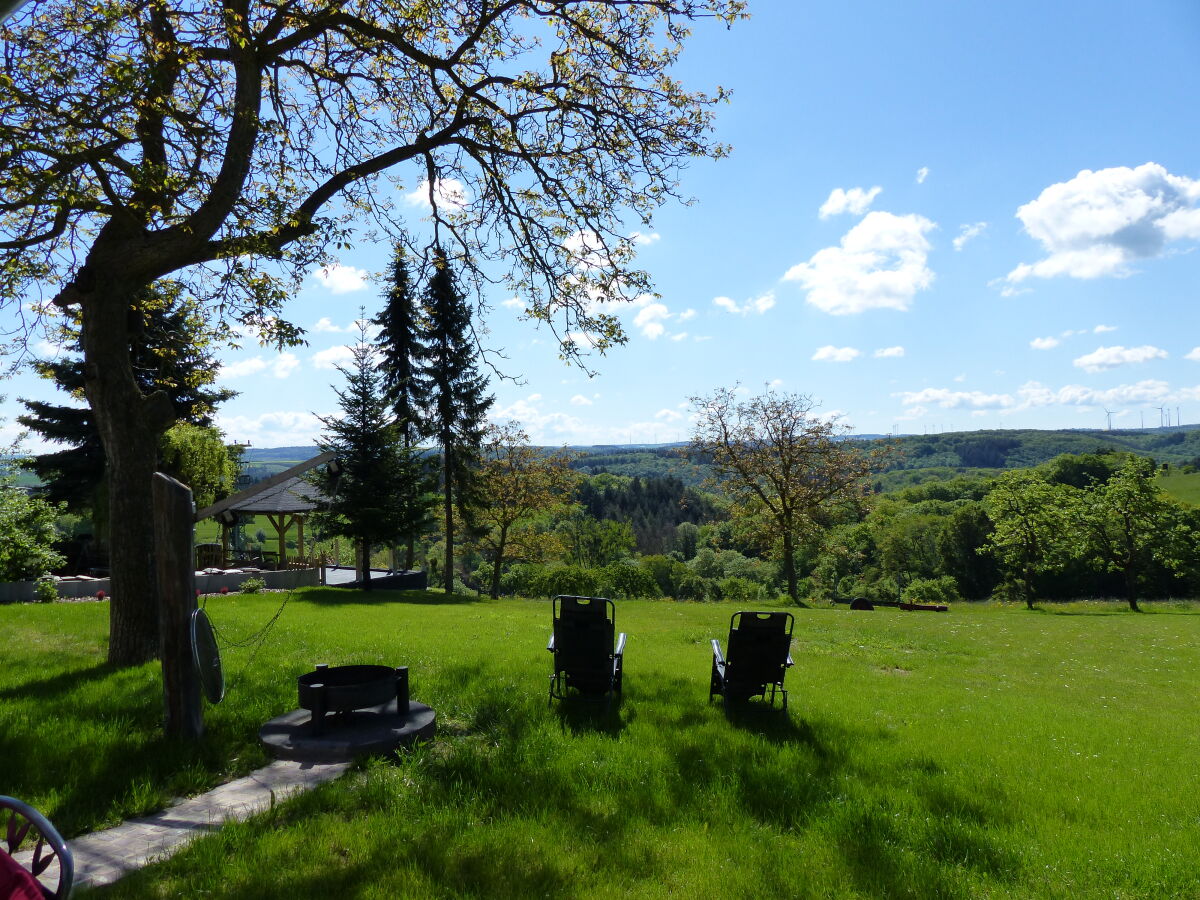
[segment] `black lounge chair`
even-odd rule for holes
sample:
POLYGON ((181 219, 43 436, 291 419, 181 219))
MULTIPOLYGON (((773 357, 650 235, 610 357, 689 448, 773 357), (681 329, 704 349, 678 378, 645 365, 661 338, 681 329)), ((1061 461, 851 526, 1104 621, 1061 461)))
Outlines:
POLYGON ((783 687, 786 670, 793 665, 790 648, 794 617, 788 612, 749 612, 741 611, 732 615, 728 640, 728 657, 723 656, 719 640, 712 639, 713 658, 709 700, 720 694, 727 708, 731 702, 742 702, 754 696, 761 696, 773 705, 777 694, 782 695, 782 708, 787 709, 787 692, 783 687))
POLYGON ((625 633, 618 635, 614 650, 615 606, 610 599, 561 595, 552 600, 553 630, 547 649, 554 655, 554 671, 550 679, 549 698, 565 699, 567 689, 573 689, 589 699, 610 699, 621 691, 623 652, 626 641, 625 633))
POLYGON ((74 866, 72 854, 55 828, 42 814, 28 804, 11 797, 0 795, 0 896, 63 898, 69 897, 74 878, 74 866), (56 888, 47 887, 44 882, 56 880, 56 888))

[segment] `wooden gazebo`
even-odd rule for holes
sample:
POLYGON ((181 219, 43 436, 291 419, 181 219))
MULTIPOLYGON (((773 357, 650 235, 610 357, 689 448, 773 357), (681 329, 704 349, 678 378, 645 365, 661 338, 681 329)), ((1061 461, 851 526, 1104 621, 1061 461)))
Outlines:
POLYGON ((325 500, 316 489, 304 480, 305 473, 334 459, 333 452, 326 452, 277 474, 197 512, 196 521, 211 518, 217 519, 222 525, 222 559, 228 562, 230 549, 230 535, 238 514, 265 515, 275 530, 278 540, 278 568, 287 567, 287 536, 292 527, 296 527, 296 557, 305 558, 304 527, 307 514, 320 505, 325 500))

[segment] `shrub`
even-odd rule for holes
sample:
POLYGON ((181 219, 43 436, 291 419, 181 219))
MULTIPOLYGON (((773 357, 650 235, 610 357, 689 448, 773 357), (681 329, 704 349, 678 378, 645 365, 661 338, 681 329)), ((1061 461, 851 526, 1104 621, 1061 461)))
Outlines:
POLYGON ((942 576, 935 579, 915 579, 906 586, 902 593, 902 599, 907 602, 937 604, 948 604, 962 600, 956 581, 952 576, 942 576))
POLYGON ((603 574, 604 589, 610 591, 615 597, 627 599, 652 598, 662 595, 658 584, 652 572, 632 561, 623 561, 604 567, 603 574))
POLYGON ((765 594, 765 590, 762 585, 746 578, 733 576, 723 579, 717 584, 723 600, 739 603, 752 603, 762 600, 765 594))
POLYGON ((240 588, 241 593, 246 594, 256 594, 265 589, 266 583, 263 578, 255 577, 244 580, 240 588))
POLYGON ((558 595, 595 596, 599 594, 602 588, 601 570, 590 569, 579 566, 556 566, 545 569, 536 583, 534 592, 536 596, 551 597, 558 595))
POLYGON ((44 576, 35 583, 35 602, 46 603, 54 602, 58 600, 58 595, 57 584, 51 577, 44 576))
POLYGON ((715 583, 696 574, 690 572, 680 578, 676 586, 676 598, 681 600, 708 601, 719 599, 719 592, 715 583))

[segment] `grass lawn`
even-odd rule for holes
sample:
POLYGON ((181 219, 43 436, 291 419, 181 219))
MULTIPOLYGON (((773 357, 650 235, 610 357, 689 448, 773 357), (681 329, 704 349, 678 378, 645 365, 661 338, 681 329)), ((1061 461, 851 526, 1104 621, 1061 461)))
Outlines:
POLYGON ((1160 475, 1157 480, 1158 485, 1167 493, 1176 499, 1191 505, 1200 505, 1200 472, 1185 474, 1175 472, 1167 475, 1160 475))
MULTIPOLYGON (((549 604, 543 601, 445 601, 437 594, 298 592, 249 666, 250 650, 227 651, 229 697, 207 713, 208 735, 200 747, 169 746, 156 736, 160 691, 156 666, 113 672, 102 664, 106 604, 0 606, 0 791, 30 799, 70 833, 100 827, 264 763, 254 737, 261 722, 295 706, 294 678, 316 662, 409 664, 414 696, 438 710, 438 741, 401 759, 371 762, 338 781, 198 842, 181 854, 95 893, 102 897, 234 896, 262 898, 616 896, 1160 897, 1200 895, 1200 776, 1194 759, 1200 733, 1195 674, 1200 668, 1200 607, 1158 604, 1139 616, 1115 604, 1081 604, 1044 610, 958 605, 949 614, 798 609, 789 713, 758 708, 727 720, 719 705, 706 706, 710 637, 724 637, 733 608, 722 604, 618 602, 618 627, 628 633, 624 701, 612 711, 570 703, 547 706, 549 604)), ((210 616, 231 639, 252 633, 271 617, 282 597, 268 594, 211 599, 210 616)))

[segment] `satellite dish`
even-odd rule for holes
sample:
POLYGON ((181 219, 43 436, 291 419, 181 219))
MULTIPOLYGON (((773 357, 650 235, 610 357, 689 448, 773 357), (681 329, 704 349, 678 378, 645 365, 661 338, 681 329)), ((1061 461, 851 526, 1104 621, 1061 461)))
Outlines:
POLYGON ((203 693, 210 703, 217 704, 223 699, 225 692, 225 684, 219 650, 211 623, 203 609, 196 609, 191 613, 190 630, 193 657, 203 693))

